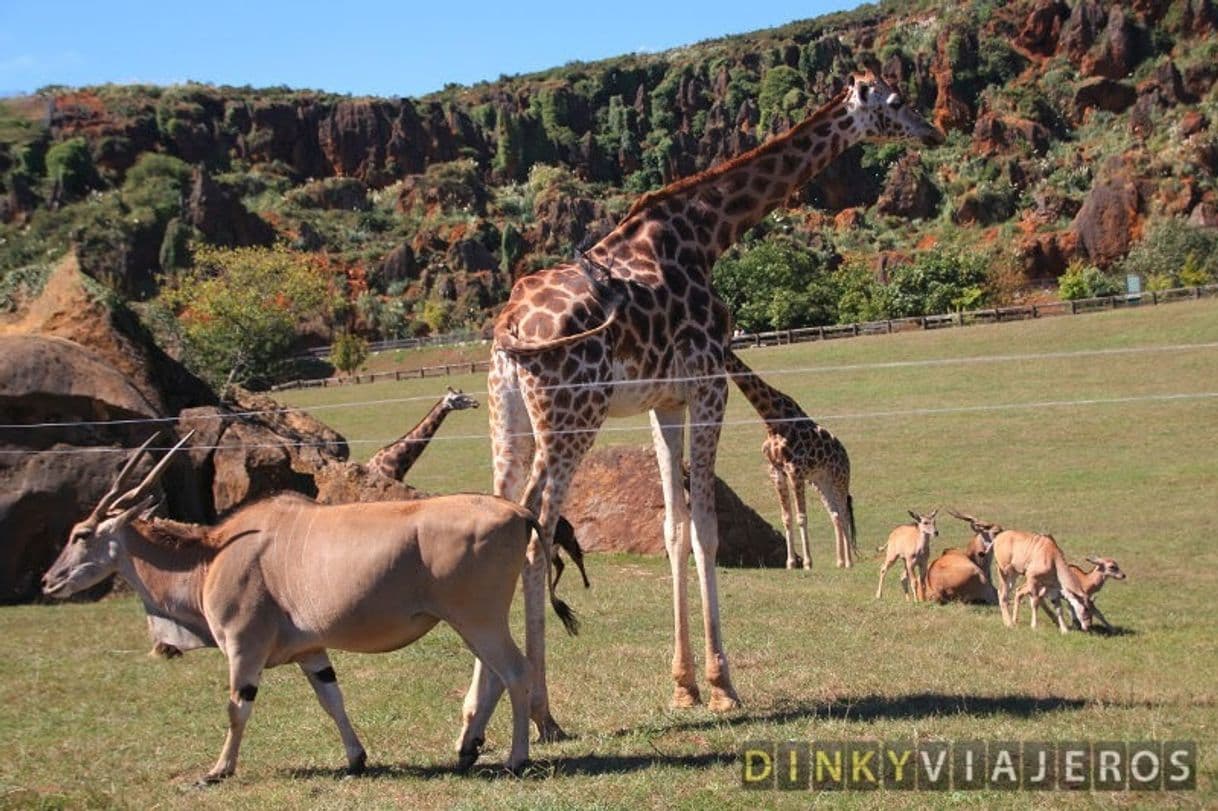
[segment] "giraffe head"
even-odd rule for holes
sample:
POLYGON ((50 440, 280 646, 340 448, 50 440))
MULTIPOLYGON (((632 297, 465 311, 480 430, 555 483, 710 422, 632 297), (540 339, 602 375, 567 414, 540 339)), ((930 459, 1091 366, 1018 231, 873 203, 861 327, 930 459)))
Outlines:
POLYGON ((478 408, 480 404, 475 398, 465 394, 459 389, 454 390, 453 388, 447 386, 447 391, 443 400, 443 404, 446 409, 452 411, 473 408, 478 408))
POLYGON ((881 78, 867 73, 855 76, 847 94, 845 105, 864 134, 864 140, 873 141, 916 140, 928 146, 943 144, 945 137, 943 133, 903 100, 899 94, 881 78))

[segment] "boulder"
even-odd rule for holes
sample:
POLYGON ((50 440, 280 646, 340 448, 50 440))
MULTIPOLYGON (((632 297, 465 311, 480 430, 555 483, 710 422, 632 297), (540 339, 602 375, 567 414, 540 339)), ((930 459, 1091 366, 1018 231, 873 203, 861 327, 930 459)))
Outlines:
POLYGON ((922 165, 919 153, 913 152, 902 157, 894 164, 887 177, 883 190, 876 202, 876 208, 879 213, 911 219, 930 219, 936 212, 942 195, 922 165))
POLYGON ((1031 234, 1021 239, 1016 245, 1015 254, 1025 278, 1031 283, 1054 280, 1064 272, 1075 255, 1077 248, 1077 237, 1073 231, 1031 234))
POLYGON ((391 479, 377 472, 371 471, 361 464, 349 462, 333 462, 322 467, 313 475, 317 490, 316 499, 319 503, 332 504, 402 500, 410 500, 428 497, 427 493, 420 491, 405 483, 391 479))
POLYGON ((1113 4, 1110 9, 1102 35, 1097 45, 1083 57, 1080 67, 1081 73, 1086 76, 1101 76, 1116 79, 1128 77, 1141 59, 1143 50, 1138 31, 1132 22, 1119 5, 1113 4))
POLYGON ((1120 114, 1137 102, 1137 92, 1133 86, 1106 77, 1097 77, 1083 81, 1075 90, 1073 101, 1074 119, 1079 122, 1083 121, 1087 110, 1098 109, 1120 114))
POLYGON ((1045 154, 1050 146, 1051 134, 1048 128, 1038 122, 1011 116, 1003 116, 993 113, 985 113, 979 117, 973 129, 973 141, 979 155, 989 157, 1009 151, 1022 145, 1037 155, 1045 154))
POLYGON ((39 577, 59 552, 73 523, 84 517, 109 487, 118 468, 126 458, 121 449, 138 446, 147 436, 148 426, 128 424, 90 424, 114 420, 138 420, 158 417, 158 411, 124 375, 95 353, 71 341, 52 336, 0 335, 0 412, 6 425, 34 425, 40 423, 68 423, 51 427, 0 427, 0 603, 34 599, 39 592, 39 577))
POLYGON ((1056 52, 1062 26, 1069 17, 1071 9, 1061 0, 1037 0, 1026 18, 1020 31, 1015 40, 1017 45, 1030 52, 1044 56, 1051 56, 1056 52))
POLYGON ((1072 230, 1076 233, 1080 246, 1092 262, 1105 268, 1126 254, 1134 239, 1135 231, 1140 225, 1141 195, 1135 182, 1125 172, 1116 172, 1097 180, 1090 190, 1072 224, 1072 230))
MULTIPOLYGON (((615 447, 595 450, 587 455, 576 473, 563 508, 563 515, 570 521, 585 552, 594 551, 660 555, 665 554, 663 534, 664 506, 657 464, 651 447, 615 447)), ((718 562, 726 565, 783 567, 785 560, 785 540, 779 532, 743 501, 722 480, 716 479, 716 490, 719 536, 718 562)))

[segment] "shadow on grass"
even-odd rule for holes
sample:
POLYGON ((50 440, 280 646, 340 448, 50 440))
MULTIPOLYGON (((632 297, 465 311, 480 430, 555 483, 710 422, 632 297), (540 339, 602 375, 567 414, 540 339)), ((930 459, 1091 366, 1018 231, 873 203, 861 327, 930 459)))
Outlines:
POLYGON ((653 754, 627 755, 608 755, 588 754, 531 760, 519 774, 511 774, 495 761, 493 752, 484 756, 484 760, 464 775, 457 772, 454 765, 419 765, 415 764, 371 765, 358 777, 348 777, 344 769, 306 768, 284 770, 281 775, 293 779, 308 779, 325 778, 334 779, 375 780, 469 778, 489 781, 503 779, 518 780, 541 779, 560 776, 619 774, 640 771, 656 767, 667 767, 685 769, 701 769, 736 763, 736 753, 668 754, 657 752, 653 754))
POLYGON ((917 693, 897 696, 870 695, 824 702, 785 702, 767 709, 745 710, 720 716, 699 718, 639 728, 623 728, 610 733, 613 737, 623 737, 646 731, 688 731, 751 723, 784 723, 804 720, 833 719, 857 721, 896 720, 943 716, 961 716, 982 717, 1003 716, 1026 718, 1045 712, 1082 709, 1088 703, 1082 699, 1051 696, 1041 697, 1019 694, 996 696, 951 695, 935 693, 917 693))

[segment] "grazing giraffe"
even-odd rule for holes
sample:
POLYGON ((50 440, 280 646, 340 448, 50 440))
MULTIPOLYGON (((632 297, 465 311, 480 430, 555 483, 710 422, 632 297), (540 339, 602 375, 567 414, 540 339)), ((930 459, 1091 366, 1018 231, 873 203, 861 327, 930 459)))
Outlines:
POLYGON ((432 407, 425 417, 406 434, 377 452, 366 464, 368 470, 377 472, 395 481, 400 481, 421 455, 449 413, 453 411, 479 407, 479 402, 474 398, 448 386, 445 396, 432 407))
MULTIPOLYGON (((675 640, 672 668, 675 706, 686 707, 699 703, 689 636, 686 575, 691 547, 699 576, 711 710, 726 710, 739 706, 720 632, 715 560, 718 543, 714 495, 714 464, 728 387, 723 365, 730 334, 730 313, 711 289, 711 269, 718 257, 764 216, 781 205, 844 150, 861 141, 915 138, 929 144, 942 143, 944 137, 880 80, 869 75, 856 78, 807 119, 752 151, 639 198, 614 230, 582 254, 584 258, 520 278, 495 323, 488 397, 494 460, 494 493, 516 500, 538 513, 542 529, 524 570, 526 650, 534 671, 531 715, 544 741, 564 736, 550 712, 545 675, 544 593, 554 528, 574 472, 606 418, 649 411, 665 503, 664 535, 672 573, 675 640), (689 419, 690 504, 680 492, 686 413, 689 419)), ((463 711, 482 729, 503 687, 478 663, 463 711)))
POLYGON ((796 561, 791 502, 794 496, 795 519, 802 542, 804 570, 812 568, 808 534, 805 494, 806 483, 811 483, 817 490, 834 526, 837 566, 852 567, 855 538, 852 498, 850 494, 850 462, 846 449, 834 435, 811 419, 792 398, 766 383, 730 350, 725 353, 725 370, 765 422, 767 436, 763 444, 763 453, 770 466, 770 477, 777 491, 787 543, 787 569, 796 568, 796 561))

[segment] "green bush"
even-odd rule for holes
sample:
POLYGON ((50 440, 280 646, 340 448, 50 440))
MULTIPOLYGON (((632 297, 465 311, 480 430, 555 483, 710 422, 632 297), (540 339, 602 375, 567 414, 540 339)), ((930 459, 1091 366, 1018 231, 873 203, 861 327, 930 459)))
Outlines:
POLYGON ((802 101, 806 100, 802 93, 806 86, 806 81, 799 71, 785 65, 779 65, 766 71, 761 82, 758 97, 758 105, 761 113, 760 126, 763 131, 767 129, 769 120, 774 114, 785 112, 800 106, 802 101))
POLYGON ((882 309, 887 317, 896 318, 941 314, 979 305, 984 298, 983 287, 987 278, 985 257, 939 248, 918 255, 912 263, 898 266, 892 271, 889 284, 883 287, 881 297, 882 309))
POLYGON ((838 292, 828 272, 833 257, 812 250, 787 239, 775 238, 758 243, 721 259, 713 269, 714 288, 731 310, 738 326, 748 331, 760 331, 829 324, 836 322, 838 292))
POLYGON ((1154 223, 1141 241, 1135 244, 1118 268, 1121 273, 1138 275, 1148 280, 1152 289, 1208 284, 1218 278, 1218 229, 1196 227, 1179 218, 1167 218, 1154 223))
POLYGON ((86 140, 82 137, 75 137, 54 145, 47 152, 45 160, 48 176, 52 182, 57 183, 64 194, 74 197, 82 196, 92 185, 96 176, 95 170, 86 140))
POLYGON ((1067 269, 1058 279, 1059 289, 1059 297, 1063 300, 1075 300, 1120 294, 1124 289, 1117 280, 1105 274, 1097 268, 1076 260, 1069 265, 1067 269))
POLYGON ((189 186, 191 177, 191 166, 174 156, 148 152, 143 154, 127 173, 121 191, 124 203, 133 210, 149 209, 158 221, 165 222, 179 213, 182 198, 189 186))
POLYGON ((332 365, 340 371, 346 374, 350 374, 363 365, 369 356, 369 344, 365 339, 349 331, 342 331, 334 338, 331 348, 329 359, 332 365))

